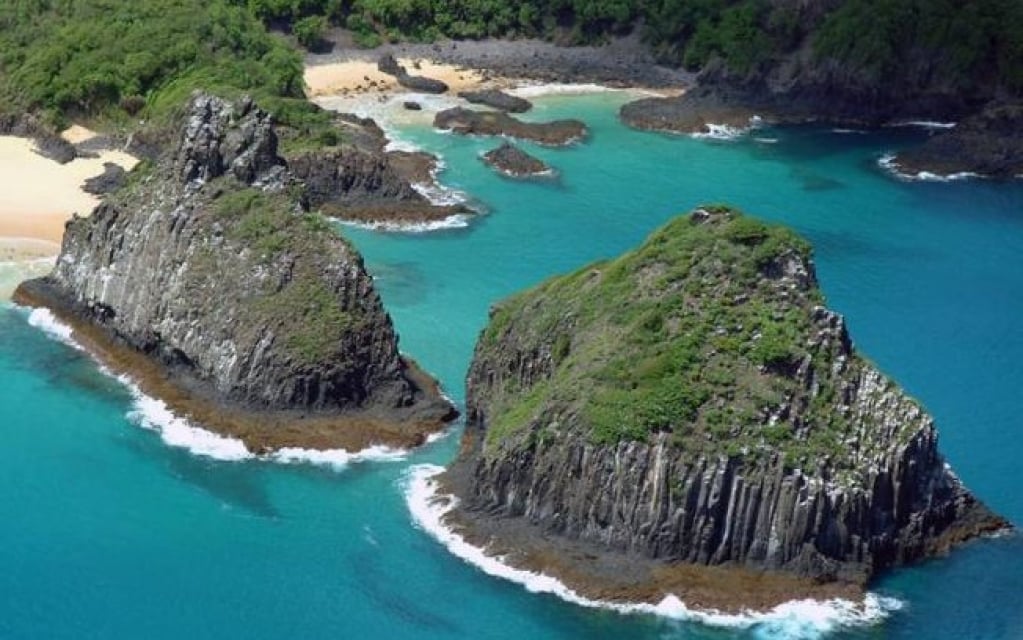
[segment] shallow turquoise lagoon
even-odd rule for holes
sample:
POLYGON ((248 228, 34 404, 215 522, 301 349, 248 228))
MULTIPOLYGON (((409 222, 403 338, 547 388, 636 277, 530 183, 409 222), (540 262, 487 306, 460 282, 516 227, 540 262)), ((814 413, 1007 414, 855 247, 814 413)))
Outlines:
MULTIPOLYGON (((22 310, 0 310, 0 638, 715 638, 817 635, 794 621, 744 629, 713 629, 690 623, 584 609, 480 573, 412 524, 402 488, 410 465, 449 462, 457 449, 457 434, 401 460, 353 463, 345 467, 214 460, 168 444, 127 417, 136 403, 124 387, 99 371, 86 356, 29 325, 22 310)), ((1023 453, 1023 264, 1023 187, 979 181, 945 184, 899 182, 876 167, 879 156, 927 135, 916 129, 895 129, 877 134, 840 134, 817 128, 762 131, 740 142, 718 142, 630 131, 615 121, 623 95, 608 94, 543 98, 534 117, 582 117, 594 131, 588 143, 567 149, 528 148, 561 171, 557 182, 525 185, 497 177, 476 156, 495 144, 406 125, 401 137, 443 155, 448 166, 442 181, 471 195, 487 212, 466 228, 415 235, 344 229, 362 251, 401 333, 402 347, 435 372, 458 401, 474 340, 492 303, 522 287, 634 246, 663 221, 702 202, 730 202, 757 216, 791 225, 811 239, 816 251, 819 276, 831 306, 846 314, 856 344, 927 406, 939 422, 943 450, 969 487, 1014 522, 1023 522, 1023 495, 1018 462, 1023 453)), ((835 638, 1023 638, 1023 545, 1018 536, 972 543, 949 557, 895 573, 873 588, 905 604, 879 625, 833 631, 835 638)))

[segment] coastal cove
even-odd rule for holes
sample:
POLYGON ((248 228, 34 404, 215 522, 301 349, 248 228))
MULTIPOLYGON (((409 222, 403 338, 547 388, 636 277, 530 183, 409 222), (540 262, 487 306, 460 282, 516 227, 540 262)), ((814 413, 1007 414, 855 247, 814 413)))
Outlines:
MULTIPOLYGON (((971 490, 1012 521, 1023 522, 1023 502, 1014 479, 1019 427, 1014 397, 1022 379, 1023 339, 1013 325, 1023 308, 1023 187, 982 181, 923 183, 897 181, 877 165, 882 156, 927 135, 915 127, 860 135, 815 128, 758 131, 739 141, 722 142, 631 131, 615 117, 624 92, 534 97, 536 109, 522 119, 580 118, 592 131, 587 141, 562 149, 520 145, 558 171, 559 181, 524 183, 501 178, 477 158, 500 141, 444 134, 413 118, 390 126, 403 143, 440 154, 447 168, 440 180, 486 211, 465 227, 424 234, 386 234, 345 226, 341 230, 362 252, 408 353, 414 354, 461 405, 466 365, 491 303, 542 279, 634 246, 663 221, 700 203, 726 201, 756 216, 788 224, 810 239, 816 251, 819 277, 831 307, 845 313, 858 347, 927 406, 937 419, 943 451, 971 490)), ((283 467, 256 460, 218 461, 170 446, 124 419, 139 404, 80 354, 30 328, 22 311, 4 309, 0 318, 0 369, 11 382, 0 392, 4 445, 20 454, 3 471, 7 493, 0 511, 10 526, 0 540, 10 600, 0 608, 0 635, 24 634, 30 629, 52 637, 85 637, 89 628, 103 635, 224 637, 243 631, 247 637, 322 636, 354 630, 397 637, 780 637, 797 632, 812 638, 835 624, 803 617, 740 630, 712 629, 684 622, 584 609, 485 575, 453 556, 423 531, 412 527, 405 494, 411 467, 450 462, 458 445, 455 435, 391 462, 351 465, 342 472, 310 465, 283 467)), ((1012 637, 1023 629, 1015 604, 1023 573, 1023 547, 1017 537, 972 543, 949 558, 891 575, 874 589, 905 604, 879 626, 841 631, 832 637, 1012 637)))

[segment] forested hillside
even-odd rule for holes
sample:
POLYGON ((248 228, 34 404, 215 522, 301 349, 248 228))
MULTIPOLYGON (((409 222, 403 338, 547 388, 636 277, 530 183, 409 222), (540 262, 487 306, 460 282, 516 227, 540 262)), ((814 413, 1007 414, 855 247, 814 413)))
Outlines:
POLYGON ((430 41, 440 38, 541 37, 574 44, 595 42, 637 29, 662 61, 697 70, 715 56, 722 57, 733 71, 746 72, 758 65, 768 64, 801 46, 811 46, 816 55, 853 65, 879 77, 901 62, 909 51, 921 48, 932 50, 937 63, 934 73, 951 76, 965 83, 993 79, 1018 91, 1023 86, 1023 2, 1015 0, 834 0, 808 3, 791 0, 527 0, 518 3, 498 0, 234 0, 244 3, 269 24, 300 24, 306 29, 326 26, 328 21, 353 29, 366 44, 403 39, 430 41), (310 16, 322 16, 327 19, 316 23, 310 16))
POLYGON ((305 111, 304 100, 288 100, 303 97, 301 56, 282 40, 270 34, 247 8, 219 0, 10 0, 0 3, 0 110, 31 111, 43 114, 55 125, 74 117, 123 118, 134 115, 160 117, 182 105, 196 87, 227 95, 248 92, 285 115, 305 111))
POLYGON ((363 45, 402 40, 429 41, 441 38, 540 37, 564 43, 598 43, 614 35, 637 31, 662 61, 695 70, 720 57, 732 74, 749 74, 777 64, 798 49, 880 81, 909 59, 927 59, 927 73, 960 93, 982 84, 1018 93, 1023 90, 1023 6, 1019 0, 834 0, 808 3, 786 0, 566 0, 196 0, 11 0, 0 4, 0 103, 8 110, 44 112, 56 125, 70 117, 89 116, 117 119, 138 114, 157 118, 180 103, 196 87, 223 94, 250 92, 285 121, 301 122, 311 117, 299 100, 302 95, 301 58, 285 34, 310 48, 319 45, 329 25, 347 26, 363 45))

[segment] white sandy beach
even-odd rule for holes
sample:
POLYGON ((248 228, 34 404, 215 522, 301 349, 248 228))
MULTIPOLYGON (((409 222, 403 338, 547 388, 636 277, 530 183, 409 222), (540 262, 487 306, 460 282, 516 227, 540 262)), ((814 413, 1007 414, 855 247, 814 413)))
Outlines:
MULTIPOLYGON (((0 238, 26 238, 59 243, 62 239, 65 222, 75 213, 87 216, 99 202, 99 198, 83 191, 81 187, 86 179, 103 173, 105 162, 112 162, 130 170, 138 161, 127 153, 116 151, 105 151, 96 158, 80 158, 63 165, 35 153, 33 141, 23 138, 0 136, 0 174, 4 187, 0 192, 0 238)), ((83 134, 77 131, 72 134, 79 137, 83 134)))
MULTIPOLYGON (((308 97, 314 97, 360 93, 377 93, 384 94, 406 91, 396 83, 395 77, 380 72, 375 61, 354 59, 343 61, 306 66, 304 76, 308 97)), ((397 61, 413 75, 419 75, 443 81, 449 86, 452 93, 478 88, 486 84, 495 84, 495 81, 484 81, 482 72, 453 65, 434 62, 429 60, 404 58, 397 61)))
MULTIPOLYGON (((65 224, 75 213, 87 216, 99 202, 99 198, 84 191, 81 187, 86 179, 103 173, 105 162, 112 162, 130 170, 138 161, 131 155, 117 151, 105 151, 96 158, 80 158, 63 165, 35 153, 35 143, 29 139, 0 135, 0 178, 4 186, 0 193, 0 299, 7 299, 21 280, 44 274, 52 268, 54 259, 59 251, 65 224)), ((75 143, 94 137, 95 133, 75 125, 63 134, 68 141, 75 143)))

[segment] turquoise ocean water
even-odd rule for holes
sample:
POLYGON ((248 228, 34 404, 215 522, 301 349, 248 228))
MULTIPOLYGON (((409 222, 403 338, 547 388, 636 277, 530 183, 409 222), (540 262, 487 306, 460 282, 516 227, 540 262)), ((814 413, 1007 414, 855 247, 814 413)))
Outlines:
MULTIPOLYGON (((732 629, 582 608, 486 575, 455 557, 413 524, 402 487, 412 464, 449 462, 457 448, 455 434, 401 460, 353 463, 345 467, 216 460, 168 444, 127 417, 136 403, 124 386, 98 371, 88 357, 28 324, 26 312, 2 306, 0 320, 0 638, 690 638, 789 637, 801 630, 795 622, 732 629)), ((1017 326, 1023 316, 1023 186, 975 181, 945 184, 897 182, 876 166, 882 153, 921 139, 920 129, 897 129, 863 136, 813 128, 758 132, 755 139, 726 143, 630 131, 615 121, 620 94, 543 98, 534 117, 581 116, 594 131, 587 144, 560 150, 529 148, 562 172, 558 182, 525 185, 497 177, 476 158, 492 141, 459 138, 409 124, 401 136, 446 158, 445 183, 471 194, 489 212, 467 228, 415 235, 344 229, 362 251, 401 333, 401 346, 437 374, 458 401, 473 344, 493 301, 547 277, 633 247, 659 224, 701 202, 731 202, 762 218, 790 224, 813 241, 821 283, 832 307, 846 314, 856 345, 927 405, 938 421, 944 452, 965 482, 995 509, 1019 524, 1023 519, 1019 457, 1023 456, 1023 333, 1017 326)), ((891 574, 873 589, 905 604, 877 625, 832 631, 835 638, 1023 638, 1023 540, 1014 536, 972 543, 947 558, 891 574)))

